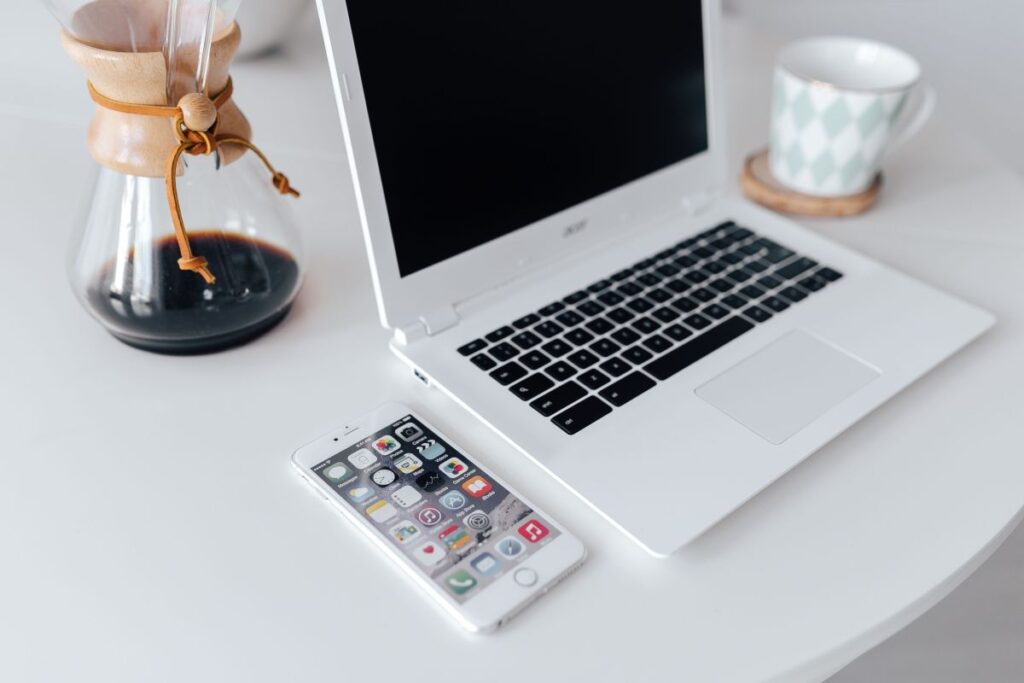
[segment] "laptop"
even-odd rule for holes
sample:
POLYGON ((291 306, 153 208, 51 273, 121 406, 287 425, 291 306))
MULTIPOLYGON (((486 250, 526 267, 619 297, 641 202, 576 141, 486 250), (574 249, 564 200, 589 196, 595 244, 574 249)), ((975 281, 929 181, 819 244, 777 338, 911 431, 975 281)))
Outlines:
POLYGON ((669 0, 629 2, 403 3, 400 8, 374 0, 319 0, 319 8, 382 324, 394 332, 390 347, 418 379, 446 393, 654 556, 667 556, 691 541, 811 454, 992 325, 993 316, 729 194, 720 68, 719 6, 715 0, 669 0))

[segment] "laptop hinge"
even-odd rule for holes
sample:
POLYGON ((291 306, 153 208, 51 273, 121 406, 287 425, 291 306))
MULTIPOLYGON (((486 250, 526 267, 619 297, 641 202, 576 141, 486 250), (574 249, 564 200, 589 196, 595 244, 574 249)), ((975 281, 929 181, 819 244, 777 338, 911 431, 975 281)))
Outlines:
POLYGON ((428 314, 420 316, 418 321, 409 325, 395 329, 395 339, 400 345, 405 345, 423 337, 435 335, 458 324, 459 318, 453 306, 447 305, 428 314))
POLYGON ((707 189, 684 196, 680 202, 685 212, 693 217, 699 215, 709 208, 721 195, 721 191, 713 189, 707 189))

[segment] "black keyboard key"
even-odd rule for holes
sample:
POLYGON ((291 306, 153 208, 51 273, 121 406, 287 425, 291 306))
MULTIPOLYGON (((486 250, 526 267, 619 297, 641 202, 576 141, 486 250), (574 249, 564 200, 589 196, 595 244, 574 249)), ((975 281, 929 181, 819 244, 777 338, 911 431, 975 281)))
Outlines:
POLYGON ((593 300, 587 301, 581 304, 577 307, 577 311, 582 313, 588 317, 592 317, 601 314, 605 309, 605 307, 593 300))
POLYGON ((598 300, 608 306, 615 306, 625 300, 622 296, 615 292, 611 291, 606 291, 597 296, 597 300, 598 300))
POLYGON ((662 353, 670 349, 672 345, 670 341, 659 334, 655 334, 644 340, 642 344, 654 353, 662 353))
POLYGON ((747 285, 740 290, 740 293, 749 298, 754 299, 760 298, 762 296, 766 293, 763 289, 755 285, 747 285))
POLYGON ((766 275, 757 280, 757 284, 767 289, 774 289, 782 285, 783 281, 772 275, 766 275))
POLYGON ((732 245, 734 240, 729 236, 724 236, 714 240, 710 242, 711 246, 719 250, 724 249, 732 245))
POLYGON ((692 267, 700 261, 689 254, 684 254, 672 260, 674 261, 672 262, 681 268, 687 269, 692 267))
POLYGON ((707 264, 701 269, 706 272, 712 274, 719 274, 727 269, 727 265, 718 261, 714 261, 707 264))
POLYGON ((691 312, 700 306, 698 303, 687 297, 680 297, 671 303, 672 306, 684 313, 691 312))
POLYGON ((765 322, 773 316, 770 312, 759 306, 751 306, 742 313, 756 322, 761 323, 765 322))
POLYGON ((821 278, 814 276, 810 276, 800 280, 798 284, 802 287, 812 292, 818 291, 827 285, 827 281, 821 278))
POLYGON ((677 252, 675 246, 670 248, 666 249, 659 252, 655 255, 656 259, 661 260, 667 259, 677 252))
POLYGON ((576 304, 584 300, 588 297, 588 293, 585 291, 577 291, 563 298, 563 302, 570 305, 576 304))
POLYGON ((712 281, 708 286, 721 293, 727 292, 733 289, 737 284, 727 279, 722 278, 712 281))
POLYGON ((701 310, 703 314, 717 320, 728 316, 730 314, 730 310, 718 304, 712 304, 701 310))
POLYGON ((775 264, 781 263, 795 254, 793 251, 780 246, 781 247, 770 248, 763 258, 770 263, 775 264))
POLYGON ((639 346, 635 346, 626 350, 621 356, 624 359, 638 365, 650 360, 653 356, 649 351, 639 346))
POLYGON ((600 396, 615 406, 621 406, 656 385, 651 378, 639 372, 633 371, 599 392, 600 396))
POLYGON ((513 321, 512 325, 519 330, 530 326, 540 321, 540 316, 536 314, 532 313, 513 321))
POLYGON ((548 377, 542 374, 537 373, 511 386, 510 389, 514 395, 518 396, 521 400, 531 400, 554 386, 554 382, 548 377))
POLYGON ((664 277, 670 277, 676 275, 680 272, 679 268, 671 264, 666 263, 659 266, 654 270, 659 274, 664 277))
POLYGON ((637 332, 630 328, 625 327, 617 330, 611 335, 611 338, 623 345, 629 345, 638 341, 641 337, 637 332))
POLYGON ((584 345, 594 340, 595 337, 589 332, 581 328, 577 328, 566 334, 564 338, 571 343, 580 346, 584 345))
POLYGON ((586 328, 595 334, 602 335, 611 331, 615 326, 605 318, 595 318, 584 324, 586 328))
POLYGON ((762 300, 760 303, 775 312, 781 312, 787 309, 790 306, 782 298, 774 296, 769 296, 762 300))
POLYGON ((697 248, 692 251, 693 254, 702 259, 708 258, 714 255, 715 252, 711 249, 707 248, 706 246, 702 246, 697 248))
POLYGON ((489 350, 489 352, 498 362, 503 362, 512 358, 518 354, 520 350, 505 341, 496 345, 489 350))
POLYGON ((470 359, 478 368, 485 371, 493 369, 498 363, 490 357, 482 353, 474 356, 470 359))
POLYGON ((518 361, 530 369, 539 369, 550 362, 550 358, 539 351, 534 350, 523 354, 518 361))
POLYGON ((807 294, 795 287, 790 286, 780 290, 779 294, 786 299, 793 303, 801 301, 807 297, 807 294))
POLYGON ((626 306, 636 312, 641 313, 648 311, 654 308, 654 305, 648 300, 643 298, 640 298, 627 302, 626 306))
POLYGON ((786 279, 792 279, 817 265, 817 262, 807 257, 800 257, 791 263, 777 270, 775 274, 780 277, 786 279))
POLYGON ((755 234, 747 228, 737 227, 732 232, 733 237, 738 240, 744 240, 750 238, 755 234))
POLYGON ((599 367, 606 373, 613 377, 617 377, 623 375, 631 369, 631 366, 623 361, 619 358, 612 358, 601 363, 599 367))
POLYGON ((647 287, 652 287, 658 285, 664 279, 655 273, 651 272, 650 273, 646 273, 635 280, 647 287))
POLYGON ((747 244, 740 247, 739 251, 749 256, 757 255, 764 251, 764 249, 761 245, 756 242, 751 243, 747 244))
POLYGON ((652 312, 651 316, 664 323, 670 322, 680 317, 680 313, 675 310, 675 309, 667 307, 662 307, 652 312))
POLYGON ((541 346, 541 349, 548 354, 556 358, 564 355, 572 350, 572 346, 560 339, 556 340, 553 340, 541 346))
POLYGON ((540 309, 539 309, 538 313, 543 316, 550 316, 564 309, 565 305, 560 302, 554 302, 550 304, 540 309))
POLYGON ((503 385, 508 385, 526 376, 527 370, 514 361, 512 361, 490 372, 489 375, 503 385))
POLYGON ((580 349, 566 357, 568 360, 581 369, 585 369, 597 363, 599 359, 595 354, 585 349, 580 349))
POLYGON ((529 349, 541 343, 542 339, 537 335, 529 331, 524 331, 512 337, 511 341, 524 350, 529 349))
POLYGON ((607 384, 611 381, 608 376, 596 369, 592 369, 584 372, 576 379, 589 389, 595 390, 607 384))
POLYGON ((661 325, 650 318, 645 317, 641 317, 630 324, 635 329, 644 334, 648 334, 657 330, 661 325))
POLYGON ((815 274, 829 282, 834 282, 843 277, 842 273, 831 268, 827 267, 822 267, 815 274))
POLYGON ((756 260, 748 262, 744 265, 744 269, 748 270, 754 273, 760 273, 769 269, 771 264, 763 260, 756 260))
POLYGON ((563 409, 587 395, 586 390, 575 382, 569 382, 552 390, 531 403, 530 405, 541 414, 548 417, 563 409))
POLYGON ((574 435, 597 420, 611 412, 612 408, 596 397, 591 396, 552 418, 554 424, 570 435, 574 435))
POLYGON ((680 277, 666 282, 666 286, 674 292, 679 293, 685 292, 691 285, 680 277))
POLYGON ((741 253, 734 251, 724 255, 721 260, 725 262, 730 265, 734 265, 738 264, 744 260, 745 256, 741 253))
POLYGON ((686 318, 682 321, 692 328, 699 330, 703 329, 711 325, 711 321, 707 318, 699 314, 694 314, 686 318))
POLYGON ((600 339, 589 347, 589 348, 600 356, 608 357, 619 351, 621 347, 617 344, 609 339, 600 339))
POLYGON ((663 303, 672 299, 674 296, 670 291, 661 288, 657 288, 646 292, 645 297, 657 303, 663 303))
POLYGON ((690 330, 678 324, 674 324, 667 327, 662 332, 676 341, 681 341, 693 334, 690 330))
POLYGON ((652 258, 648 258, 643 260, 636 263, 633 267, 635 271, 641 271, 651 267, 656 263, 656 259, 652 258))
POLYGON ((630 297, 637 295, 642 291, 642 288, 633 282, 627 282, 618 287, 616 291, 623 296, 630 297))
POLYGON ((576 368, 563 361, 557 361, 545 369, 545 371, 549 376, 558 381, 564 381, 576 374, 577 372, 576 368))
POLYGON ((458 353, 464 356, 469 356, 485 348, 487 344, 483 339, 476 339, 458 348, 458 353))
POLYGON ((609 288, 612 284, 610 280, 604 279, 596 282, 588 286, 587 290, 592 293, 596 293, 601 292, 609 288))
POLYGON ((733 309, 741 308, 747 304, 747 299, 736 294, 731 294, 723 299, 722 303, 733 309))
POLYGON ((685 279, 694 284, 698 284, 703 282, 707 280, 708 278, 707 274, 699 270, 687 272, 684 276, 685 279))
POLYGON ((634 272, 632 268, 627 268, 612 275, 610 279, 615 282, 621 282, 630 278, 634 272))
POLYGON ((690 296, 701 302, 705 303, 713 300, 717 297, 716 293, 706 288, 699 288, 690 293, 690 296))
POLYGON ((584 319, 582 316, 574 311, 565 311, 555 316, 555 318, 558 322, 567 327, 571 327, 580 324, 584 319))
POLYGON ((562 332, 564 328, 553 321, 547 320, 534 328, 534 331, 540 334, 546 338, 551 338, 562 332))
POLYGON ((748 280, 753 276, 751 272, 744 268, 740 268, 728 273, 726 277, 738 284, 742 284, 748 280))
POLYGON ((632 312, 624 308, 620 307, 612 310, 607 315, 608 318, 619 324, 623 324, 634 318, 635 316, 632 312))
POLYGON ((505 326, 493 331, 485 336, 488 341, 495 342, 499 341, 513 334, 516 331, 510 326, 505 326))
POLYGON ((665 380, 730 342, 755 326, 751 322, 738 317, 734 317, 725 321, 716 327, 667 353, 645 366, 644 369, 659 380, 665 380))

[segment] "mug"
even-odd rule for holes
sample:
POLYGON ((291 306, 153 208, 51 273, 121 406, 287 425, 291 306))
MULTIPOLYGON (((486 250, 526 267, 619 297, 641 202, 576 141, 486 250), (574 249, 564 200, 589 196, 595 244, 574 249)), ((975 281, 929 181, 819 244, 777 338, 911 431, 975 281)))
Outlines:
POLYGON ((827 197, 839 197, 857 194, 869 188, 878 172, 885 152, 901 144, 918 132, 933 112, 936 98, 934 88, 920 83, 921 69, 917 61, 902 50, 870 40, 848 37, 815 37, 791 43, 780 52, 775 65, 769 164, 773 177, 782 184, 804 194, 827 197), (920 93, 914 114, 905 113, 912 89, 920 93))

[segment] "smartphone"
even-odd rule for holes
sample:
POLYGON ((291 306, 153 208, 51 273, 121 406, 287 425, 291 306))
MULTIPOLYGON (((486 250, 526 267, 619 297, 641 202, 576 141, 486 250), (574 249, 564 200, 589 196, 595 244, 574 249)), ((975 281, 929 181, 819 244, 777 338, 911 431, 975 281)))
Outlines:
POLYGON ((445 611, 470 631, 485 632, 494 630, 577 568, 587 556, 582 543, 491 473, 480 467, 455 443, 406 406, 390 402, 295 451, 291 461, 309 483, 390 558, 445 611))

